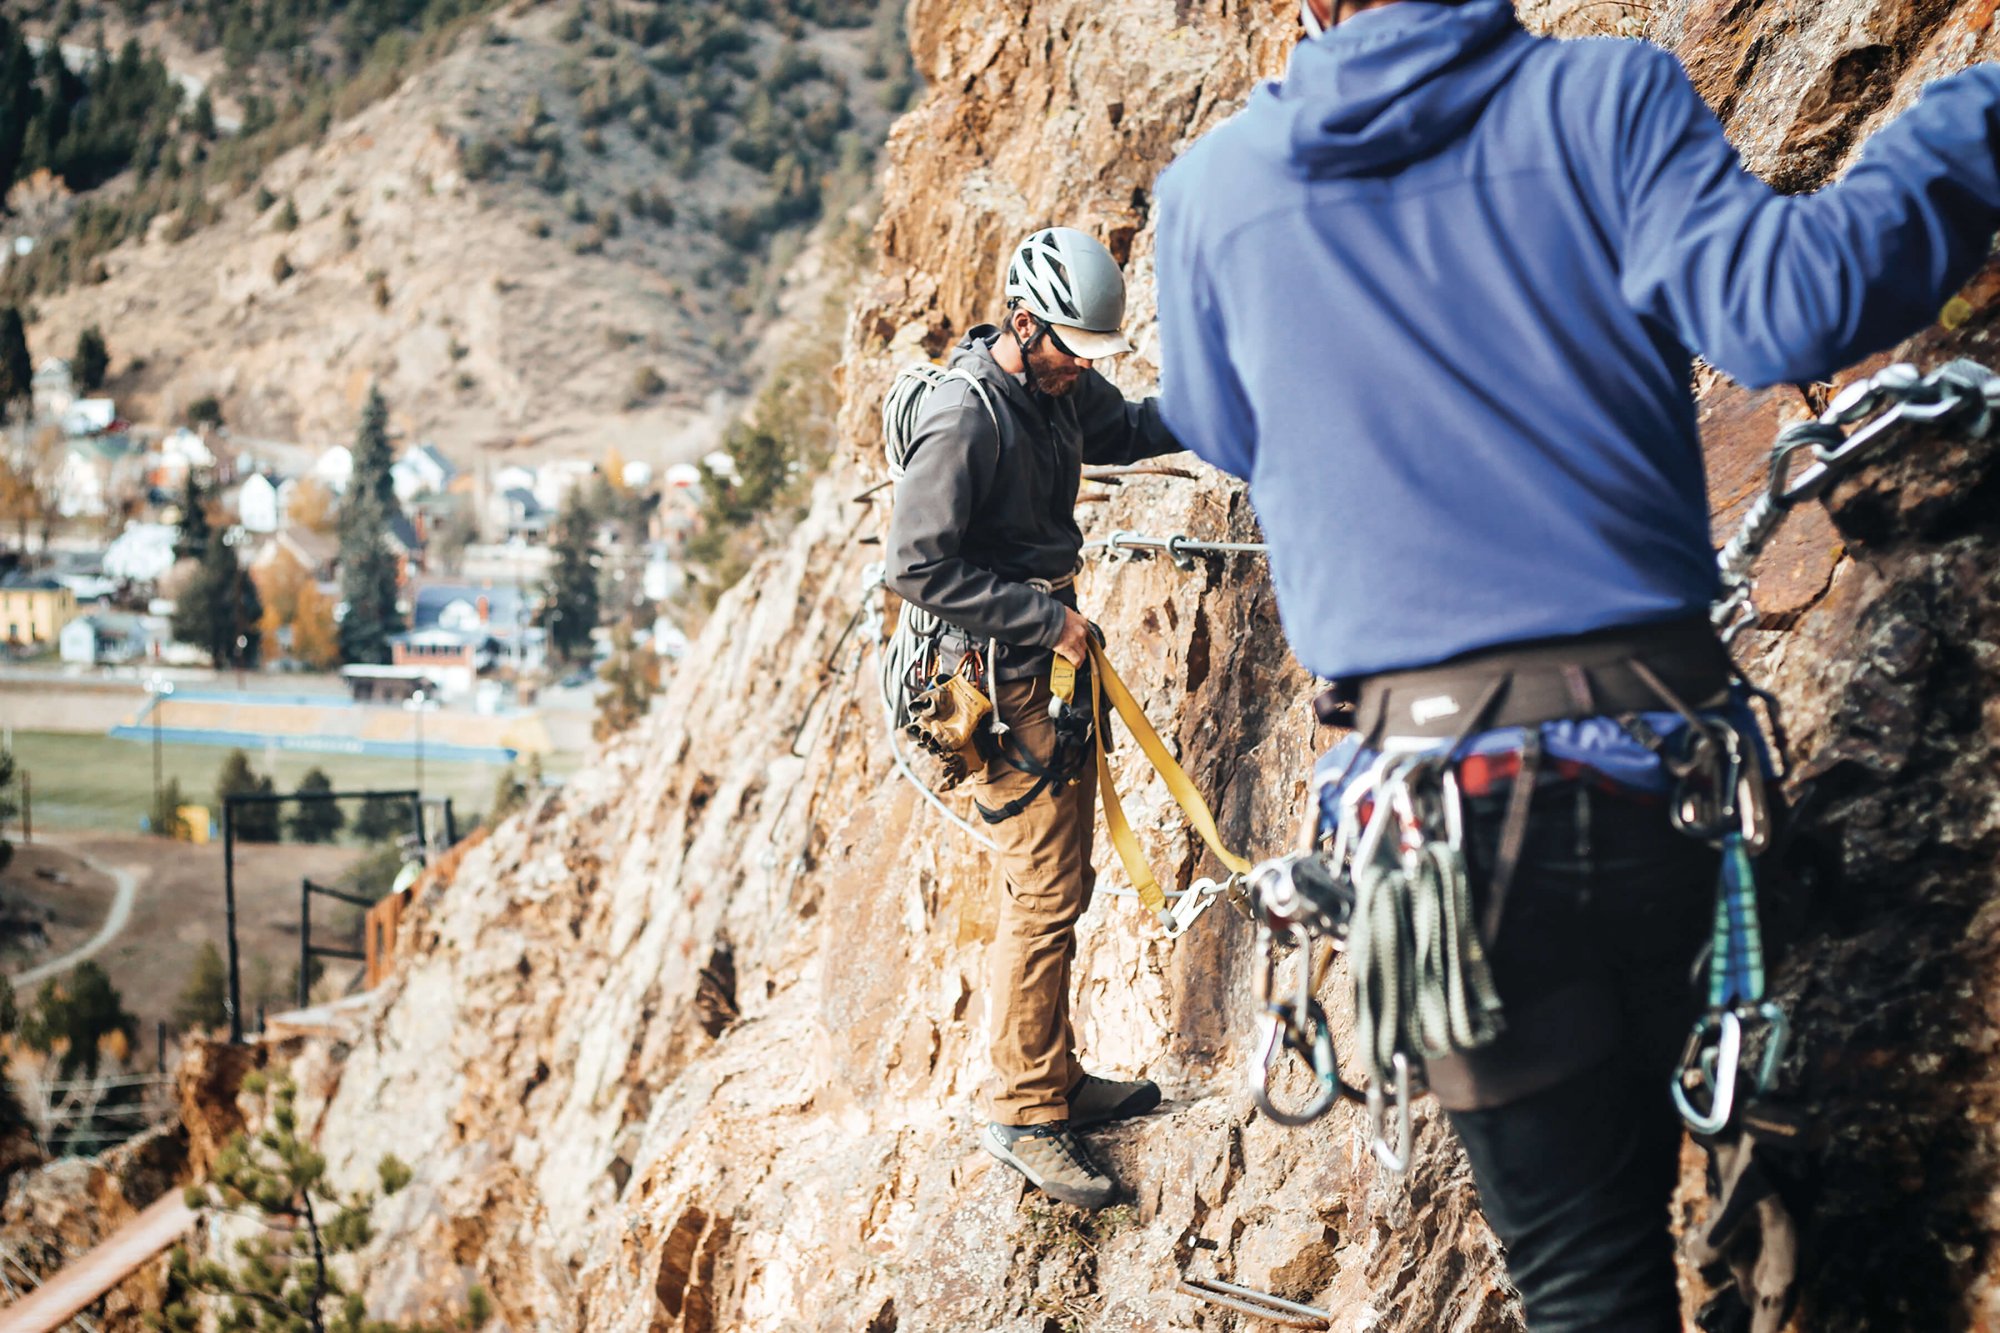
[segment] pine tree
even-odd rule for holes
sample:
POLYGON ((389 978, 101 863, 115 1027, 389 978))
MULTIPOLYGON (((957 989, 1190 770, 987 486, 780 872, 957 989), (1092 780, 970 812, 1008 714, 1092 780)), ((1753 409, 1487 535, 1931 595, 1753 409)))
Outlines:
POLYGON ((553 559, 545 588, 542 620, 556 655, 567 664, 589 657, 592 630, 598 626, 600 609, 596 570, 591 561, 595 522, 580 493, 573 489, 560 510, 551 543, 553 559))
POLYGON ((107 376, 109 363, 109 352, 103 336, 96 325, 84 328, 79 335, 73 361, 77 383, 86 392, 94 392, 101 388, 107 376))
POLYGON ((222 957, 214 943, 205 941, 196 955, 189 977, 176 1002, 173 1012, 174 1021, 184 1029, 218 1029, 227 1022, 226 995, 227 974, 222 957))
POLYGON ((178 597, 170 624, 176 640, 206 650, 217 669, 232 667, 239 669, 255 665, 261 657, 263 604, 255 582, 237 559, 235 550, 224 541, 210 537, 199 568, 178 597))
POLYGON ((195 470, 190 468, 185 480, 180 506, 181 515, 174 547, 174 554, 177 560, 186 559, 202 560, 206 555, 213 531, 205 497, 195 470))
POLYGON ((341 660, 350 663, 384 664, 390 660, 389 638, 404 628, 397 601, 400 570, 395 556, 386 543, 386 535, 401 514, 389 468, 393 462, 387 434, 387 407, 378 390, 371 388, 353 450, 353 468, 340 512, 339 526, 342 593, 348 609, 338 628, 341 660))
MULTIPOLYGON (((289 834, 294 843, 329 843, 335 841, 347 820, 337 801, 319 799, 297 801, 288 822, 289 834)), ((302 796, 325 793, 333 790, 332 780, 322 769, 316 767, 306 772, 295 791, 302 796)))
POLYGON ((184 799, 178 777, 169 777, 156 795, 148 821, 150 831, 156 836, 177 840, 185 839, 191 834, 179 811, 184 799))
POLYGON ((372 796, 364 799, 352 825, 352 831, 358 839, 370 844, 385 843, 412 831, 414 817, 409 801, 386 797, 372 796))
MULTIPOLYGON (((263 1215, 265 1225, 217 1258, 197 1260, 179 1246, 170 1255, 165 1308, 152 1324, 171 1333, 191 1333, 202 1327, 201 1312, 188 1298, 196 1294, 217 1297, 222 1308, 221 1328, 256 1333, 420 1333, 423 1326, 368 1320, 361 1295, 348 1291, 328 1260, 357 1251, 374 1237, 371 1214, 377 1196, 364 1191, 342 1193, 327 1180, 327 1159, 300 1135, 296 1085, 288 1077, 268 1078, 255 1070, 243 1079, 243 1092, 263 1102, 256 1134, 235 1133, 215 1159, 208 1186, 193 1186, 184 1194, 188 1206, 235 1213, 251 1210, 263 1215)), ((455 1322, 460 1329, 475 1330, 492 1318, 492 1301, 482 1287, 468 1288, 465 1311, 455 1322)), ((408 1184, 414 1172, 392 1153, 380 1159, 376 1172, 382 1195, 393 1195, 408 1184)))
POLYGON ((19 307, 9 306, 0 311, 0 422, 7 419, 14 404, 32 402, 33 367, 26 339, 24 322, 19 307))
MULTIPOLYGON (((0 750, 0 830, 18 814, 18 807, 13 795, 15 779, 15 760, 11 750, 0 750)), ((0 870, 4 870, 11 860, 13 849, 12 843, 0 836, 0 870)))
MULTIPOLYGON (((237 748, 229 753, 219 774, 216 789, 217 805, 226 809, 228 797, 253 795, 268 796, 276 793, 270 777, 261 777, 254 772, 246 752, 237 748)), ((244 842, 277 842, 279 838, 279 809, 275 803, 257 802, 238 806, 232 820, 235 837, 244 842)))

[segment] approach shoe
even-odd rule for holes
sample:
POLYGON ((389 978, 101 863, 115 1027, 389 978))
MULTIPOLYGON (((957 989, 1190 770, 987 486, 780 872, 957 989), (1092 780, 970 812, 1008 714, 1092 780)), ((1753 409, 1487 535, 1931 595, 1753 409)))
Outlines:
POLYGON ((1067 1123, 1060 1122, 1024 1128, 989 1123, 981 1136, 981 1146, 993 1156, 1020 1172, 1034 1185, 1054 1199, 1086 1209, 1101 1209, 1117 1197, 1118 1185, 1098 1167, 1067 1123))
POLYGON ((1068 1094, 1069 1124, 1072 1128, 1082 1128, 1143 1115, 1155 1109, 1161 1102, 1160 1088, 1150 1080, 1120 1081, 1086 1073, 1083 1078, 1068 1094))

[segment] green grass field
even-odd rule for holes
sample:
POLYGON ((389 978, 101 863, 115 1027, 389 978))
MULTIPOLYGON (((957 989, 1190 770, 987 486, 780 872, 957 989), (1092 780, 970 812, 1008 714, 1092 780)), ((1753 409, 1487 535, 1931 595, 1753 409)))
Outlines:
MULTIPOLYGON (((105 736, 15 730, 12 739, 17 775, 26 771, 31 783, 32 817, 36 827, 137 831, 152 802, 152 748, 149 742, 117 740, 105 736)), ((328 774, 337 789, 407 789, 415 783, 414 761, 272 750, 248 752, 254 771, 271 777, 280 792, 292 790, 307 771, 317 766, 328 774)), ((488 808, 503 764, 425 762, 423 790, 430 797, 450 796, 462 820, 488 808)), ((169 744, 161 746, 162 780, 178 778, 185 802, 215 806, 214 784, 230 751, 223 747, 169 744)), ((569 756, 550 756, 544 768, 553 775, 574 766, 569 756)))

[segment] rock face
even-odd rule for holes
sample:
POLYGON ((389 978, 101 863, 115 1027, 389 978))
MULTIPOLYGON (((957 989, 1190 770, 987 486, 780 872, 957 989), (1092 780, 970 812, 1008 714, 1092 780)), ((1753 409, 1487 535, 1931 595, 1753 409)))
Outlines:
MULTIPOLYGON (((1242 1326, 1173 1290, 1183 1268, 1315 1301, 1344 1329, 1502 1331, 1521 1326, 1461 1160, 1428 1104, 1419 1109, 1419 1158, 1406 1179, 1376 1172, 1352 1112, 1291 1132, 1254 1116, 1245 1089, 1251 933, 1223 906, 1171 944, 1127 900, 1101 894, 1080 928, 1080 1028, 1094 1067, 1151 1075, 1168 1090, 1166 1113, 1098 1136, 1133 1202, 1091 1220, 1036 1200, 972 1148, 995 874, 990 857, 920 803, 889 769, 864 628, 848 636, 880 512, 849 500, 879 477, 872 412, 895 366, 993 314, 1004 247, 1030 227, 1058 219, 1107 234, 1131 267, 1138 349, 1115 373, 1136 394, 1153 376, 1150 181, 1177 149, 1229 112, 1293 39, 1289 4, 915 0, 912 38, 931 93, 893 135, 877 275, 850 317, 843 423, 852 446, 789 541, 732 591, 654 715, 552 797, 505 823, 419 899, 403 940, 404 965, 352 1049, 309 1055, 320 1140, 337 1174, 363 1184, 385 1150, 416 1164, 415 1182, 381 1207, 367 1290, 380 1317, 449 1314, 469 1280, 485 1283, 510 1329, 1115 1331, 1242 1326)), ((1804 1029, 1786 1073, 1828 1130, 1801 1327, 1888 1330, 1976 1327, 2000 1315, 1993 1287, 1994 924, 1997 532, 1992 451, 1939 443, 1912 450, 1796 524, 1745 657, 1789 704, 1813 910, 1786 985, 1804 1029)), ((1181 571, 1165 559, 1090 563, 1078 586, 1129 682, 1214 804, 1227 840, 1261 855, 1291 838, 1315 734, 1259 561, 1234 556, 1181 571)), ((1925 78, 1995 50, 1988 3, 1916 6, 1832 0, 1786 10, 1673 4, 1651 14, 1654 35, 1679 45, 1755 164, 1795 186, 1820 181, 1925 78)), ((1136 479, 1085 511, 1086 529, 1249 539, 1254 523, 1240 490, 1208 476, 1136 479)), ((1752 398, 1723 385, 1708 398, 1719 511, 1746 501, 1773 427, 1806 404, 1791 390, 1752 398)), ((1211 866, 1128 745, 1116 760, 1135 825, 1164 878, 1184 884, 1211 866)), ((1952 331, 1917 340, 1916 356, 1992 355, 1991 276, 1973 285, 1952 331)), ((1533 17, 1565 33, 1610 11, 1551 7, 1533 17)))

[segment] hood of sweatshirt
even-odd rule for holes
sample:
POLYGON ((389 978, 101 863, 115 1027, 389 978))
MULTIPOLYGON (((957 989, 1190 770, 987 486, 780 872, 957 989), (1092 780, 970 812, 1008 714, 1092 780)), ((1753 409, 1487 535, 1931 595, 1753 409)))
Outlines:
POLYGON ((1512 0, 1472 0, 1459 4, 1402 0, 1378 9, 1365 11, 1296 48, 1284 81, 1265 84, 1253 97, 1247 118, 1266 150, 1286 161, 1301 177, 1318 178, 1375 175, 1420 159, 1458 140, 1534 45, 1517 20, 1512 0))

